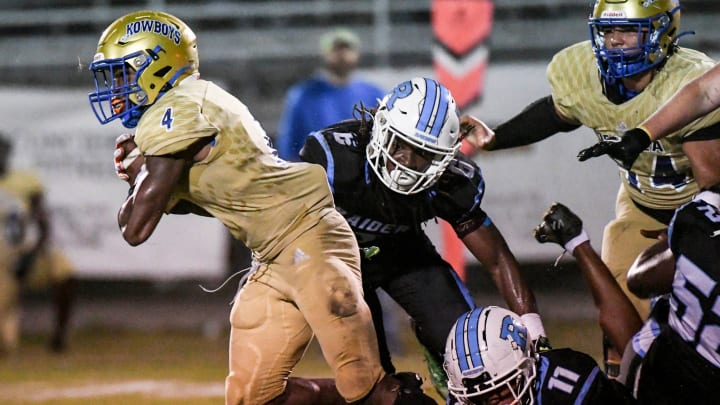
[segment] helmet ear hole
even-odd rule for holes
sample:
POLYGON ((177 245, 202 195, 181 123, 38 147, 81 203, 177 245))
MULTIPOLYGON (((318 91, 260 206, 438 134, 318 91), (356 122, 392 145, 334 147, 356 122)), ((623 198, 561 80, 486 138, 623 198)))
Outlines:
POLYGON ((166 66, 158 70, 154 73, 154 76, 161 78, 165 76, 170 72, 171 68, 170 66, 166 66))

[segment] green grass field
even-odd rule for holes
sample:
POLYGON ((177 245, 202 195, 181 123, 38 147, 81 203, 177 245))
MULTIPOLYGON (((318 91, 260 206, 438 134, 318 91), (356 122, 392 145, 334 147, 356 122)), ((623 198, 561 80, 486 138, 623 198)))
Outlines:
MULTIPOLYGON (((24 336, 20 351, 9 358, 0 358, 0 404, 103 404, 107 405, 184 404, 217 404, 223 402, 223 383, 227 368, 227 333, 211 339, 205 337, 199 332, 174 330, 155 332, 136 330, 114 330, 102 327, 87 327, 73 332, 70 349, 62 355, 51 354, 46 350, 44 336, 24 336)), ((601 355, 599 330, 594 320, 562 322, 546 318, 545 325, 554 347, 569 346, 588 353, 599 360, 601 355)), ((418 347, 408 330, 403 331, 404 355, 393 357, 398 370, 413 370, 422 374, 427 382, 427 371, 418 347)), ((329 372, 315 343, 295 371, 296 376, 330 376, 329 372)), ((426 382, 426 392, 433 392, 430 384, 426 382)))

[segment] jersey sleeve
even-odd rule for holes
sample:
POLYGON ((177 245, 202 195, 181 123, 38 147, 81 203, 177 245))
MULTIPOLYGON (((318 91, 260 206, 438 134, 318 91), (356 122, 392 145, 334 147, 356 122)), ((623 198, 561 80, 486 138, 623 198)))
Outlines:
POLYGON ((202 103, 186 96, 174 94, 172 96, 166 95, 155 105, 144 114, 137 128, 135 141, 145 156, 163 156, 182 152, 199 139, 212 136, 218 132, 218 128, 207 119, 202 110, 202 103))
POLYGON ((305 140, 304 145, 300 151, 300 157, 304 162, 319 164, 327 169, 329 148, 323 133, 318 131, 310 134, 305 140))
MULTIPOLYGON (((546 71, 546 76, 551 88, 553 100, 557 111, 561 117, 574 123, 579 123, 579 119, 573 111, 583 101, 579 99, 579 89, 586 87, 591 79, 588 75, 587 71, 583 68, 594 62, 587 60, 594 57, 589 41, 584 41, 564 49, 557 53, 553 58, 549 64, 546 71)), ((598 80, 595 76, 594 80, 598 80)))
POLYGON ((433 202, 438 216, 451 224, 457 234, 461 238, 477 229, 488 222, 489 218, 482 208, 481 204, 485 189, 485 183, 480 168, 464 155, 459 154, 451 163, 439 181, 433 202))
POLYGON ((364 159, 363 149, 358 148, 358 132, 359 123, 355 121, 343 121, 321 130, 310 133, 306 138, 304 147, 300 150, 300 156, 303 161, 321 165, 325 170, 332 189, 334 190, 336 185, 343 185, 352 187, 358 173, 356 169, 364 159))

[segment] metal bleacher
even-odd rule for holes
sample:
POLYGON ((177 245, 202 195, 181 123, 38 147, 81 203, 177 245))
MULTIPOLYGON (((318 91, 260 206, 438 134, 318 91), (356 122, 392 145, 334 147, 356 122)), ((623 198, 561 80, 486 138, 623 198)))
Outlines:
MULTIPOLYGON (((41 79, 32 73, 50 68, 61 73, 65 84, 71 84, 78 64, 85 64, 90 60, 99 33, 116 17, 133 10, 148 8, 165 10, 187 21, 199 35, 203 68, 236 75, 268 76, 273 80, 277 79, 278 71, 291 71, 289 76, 301 76, 315 63, 318 36, 330 26, 343 25, 355 29, 364 41, 364 66, 399 66, 430 63, 432 33, 430 25, 430 0, 294 0, 272 1, 226 0, 199 2, 184 0, 129 0, 121 2, 106 0, 0 0, 0 70, 3 81, 18 81, 29 75, 33 82, 41 79)), ((500 0, 495 2, 495 17, 491 56, 495 60, 509 60, 544 59, 563 46, 587 36, 587 29, 583 21, 589 10, 590 0, 500 0)), ((720 10, 720 1, 686 0, 682 3, 687 9, 683 16, 683 28, 696 30, 700 35, 683 39, 684 44, 712 50, 717 49, 720 35, 712 25, 720 10)))
MULTIPOLYGON (((160 9, 176 15, 187 22, 198 33, 202 72, 206 77, 217 78, 241 97, 280 97, 289 84, 311 72, 317 66, 317 44, 319 36, 329 27, 341 25, 354 29, 363 41, 363 67, 397 67, 430 65, 433 37, 430 22, 430 0, 219 0, 200 2, 188 0, 128 0, 121 2, 106 0, 0 0, 0 79, 0 84, 59 86, 87 86, 86 66, 92 57, 99 34, 112 20, 130 11, 141 9, 160 9)), ((571 43, 588 38, 587 26, 584 21, 590 10, 591 0, 497 0, 490 49, 491 62, 548 60, 554 52, 571 43)), ((684 0, 683 29, 697 31, 699 35, 683 37, 681 44, 714 53, 720 46, 720 30, 713 26, 720 15, 720 3, 716 0, 684 0)))

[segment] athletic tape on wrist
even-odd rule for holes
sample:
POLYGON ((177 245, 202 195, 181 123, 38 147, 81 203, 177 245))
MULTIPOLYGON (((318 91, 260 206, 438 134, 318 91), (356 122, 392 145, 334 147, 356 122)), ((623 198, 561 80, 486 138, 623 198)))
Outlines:
POLYGON ((572 239, 567 242, 564 246, 564 247, 568 252, 572 253, 576 247, 584 242, 589 240, 589 237, 585 229, 582 229, 581 233, 572 239))
POLYGON ((547 336, 545 332, 543 324, 539 314, 537 313, 527 313, 519 316, 525 326, 528 332, 529 336, 531 340, 536 340, 542 336, 547 336))
POLYGON ((135 160, 140 154, 139 148, 134 148, 122 161, 122 168, 126 170, 135 160))

